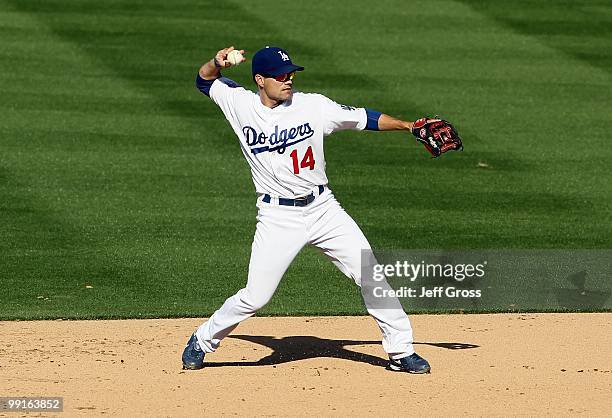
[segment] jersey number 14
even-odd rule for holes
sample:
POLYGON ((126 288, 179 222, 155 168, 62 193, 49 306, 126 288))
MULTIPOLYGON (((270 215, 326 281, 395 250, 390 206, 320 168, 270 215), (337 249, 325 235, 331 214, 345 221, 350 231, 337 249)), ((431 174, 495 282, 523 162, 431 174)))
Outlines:
POLYGON ((303 169, 308 168, 313 171, 315 165, 315 161, 313 155, 312 147, 309 146, 302 160, 298 164, 298 153, 296 148, 290 153, 293 163, 293 168, 294 174, 299 174, 301 168, 303 169))

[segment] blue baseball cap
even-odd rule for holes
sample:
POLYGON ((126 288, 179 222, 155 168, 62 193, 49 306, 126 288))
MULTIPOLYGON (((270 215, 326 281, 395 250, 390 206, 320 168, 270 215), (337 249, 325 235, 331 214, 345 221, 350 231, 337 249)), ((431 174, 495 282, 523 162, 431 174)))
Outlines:
POLYGON ((256 52, 252 59, 252 74, 254 78, 256 74, 275 76, 278 76, 284 74, 304 70, 304 67, 298 66, 293 64, 287 52, 281 48, 268 46, 256 52))

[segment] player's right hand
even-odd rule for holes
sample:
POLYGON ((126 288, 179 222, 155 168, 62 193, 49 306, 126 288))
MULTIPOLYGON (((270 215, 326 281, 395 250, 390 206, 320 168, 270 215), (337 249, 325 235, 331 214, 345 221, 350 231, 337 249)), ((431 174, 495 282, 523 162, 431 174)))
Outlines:
MULTIPOLYGON (((222 49, 218 51, 214 58, 216 66, 222 68, 227 68, 233 66, 227 59, 228 54, 232 51, 235 50, 234 46, 230 46, 230 47, 222 49)), ((238 50, 243 56, 246 51, 243 50, 238 50)), ((247 60, 242 56, 242 63, 247 60)))

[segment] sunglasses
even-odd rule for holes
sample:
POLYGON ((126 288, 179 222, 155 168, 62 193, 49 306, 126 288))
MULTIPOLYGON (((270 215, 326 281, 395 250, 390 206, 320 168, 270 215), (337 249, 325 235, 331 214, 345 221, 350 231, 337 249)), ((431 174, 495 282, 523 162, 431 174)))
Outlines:
POLYGON ((296 73, 297 72, 293 72, 289 73, 283 74, 276 76, 268 75, 264 75, 265 78, 274 78, 276 81, 281 82, 285 82, 291 80, 295 77, 296 73))

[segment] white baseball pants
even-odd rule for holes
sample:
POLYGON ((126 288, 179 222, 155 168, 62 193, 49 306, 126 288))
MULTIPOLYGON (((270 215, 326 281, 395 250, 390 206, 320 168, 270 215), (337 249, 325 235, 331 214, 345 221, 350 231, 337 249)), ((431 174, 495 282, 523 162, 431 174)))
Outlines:
MULTIPOLYGON (((200 347, 206 352, 214 352, 223 340, 240 322, 250 317, 269 302, 287 269, 296 256, 307 243, 320 248, 344 274, 355 281, 358 286, 361 282, 361 250, 371 248, 365 236, 358 226, 339 204, 329 189, 325 188, 324 192, 306 207, 280 206, 273 198, 271 203, 262 202, 262 196, 258 200, 258 221, 253 242, 246 287, 227 299, 221 307, 203 324, 197 329, 196 334, 200 347)), ((411 325, 408 317, 402 309, 372 309, 368 308, 368 312, 378 323, 383 335, 382 346, 389 356, 396 359, 413 353, 413 338, 411 325)))

